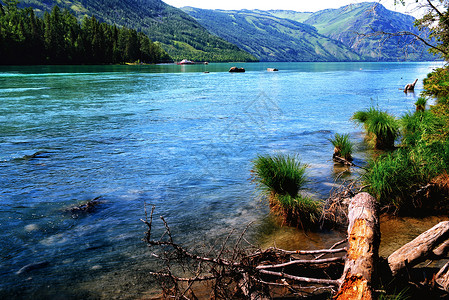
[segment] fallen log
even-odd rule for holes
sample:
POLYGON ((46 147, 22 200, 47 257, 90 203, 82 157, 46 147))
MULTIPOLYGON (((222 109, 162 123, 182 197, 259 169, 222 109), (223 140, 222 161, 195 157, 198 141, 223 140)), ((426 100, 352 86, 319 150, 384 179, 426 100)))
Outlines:
POLYGON ((347 254, 343 275, 341 279, 342 283, 335 298, 339 300, 346 299, 374 299, 373 293, 374 287, 373 280, 378 260, 378 252, 380 241, 380 229, 378 215, 378 209, 376 200, 369 193, 360 193, 351 199, 349 206, 348 217, 349 221, 348 232, 348 236, 349 248, 347 254))
POLYGON ((415 86, 418 80, 419 79, 415 79, 415 81, 413 83, 409 84, 407 84, 404 88, 404 92, 410 91, 414 91, 415 86))
POLYGON ((443 221, 423 233, 413 240, 391 254, 388 258, 388 262, 392 275, 394 276, 405 270, 414 266, 428 259, 437 259, 445 257, 449 249, 449 244, 447 241, 449 237, 449 221, 443 221))

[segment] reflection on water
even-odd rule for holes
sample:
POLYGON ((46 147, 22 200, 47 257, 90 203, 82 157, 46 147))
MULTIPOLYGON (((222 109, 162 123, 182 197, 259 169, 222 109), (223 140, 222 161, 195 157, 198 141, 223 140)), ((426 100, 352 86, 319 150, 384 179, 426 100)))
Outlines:
MULTIPOLYGON (((240 233, 248 223, 253 222, 248 238, 251 242, 265 246, 308 249, 329 247, 343 237, 341 233, 305 233, 292 228, 279 227, 270 219, 267 204, 260 200, 250 177, 251 162, 259 153, 297 153, 309 167, 309 193, 318 198, 326 198, 336 179, 357 176, 359 171, 336 168, 332 161, 332 146, 328 140, 336 133, 349 133, 355 144, 354 162, 363 166, 368 156, 361 131, 349 120, 353 113, 374 105, 397 115, 413 109, 422 83, 416 85, 416 96, 397 90, 408 82, 404 75, 422 79, 438 63, 275 63, 280 72, 266 72, 267 63, 244 64, 247 73, 228 74, 230 63, 180 67, 175 65, 145 66, 60 66, 0 67, 0 200, 0 298, 88 298, 138 297, 150 289, 152 282, 145 271, 155 267, 142 240, 145 229, 141 220, 145 205, 157 205, 157 214, 165 216, 177 240, 189 246, 224 238, 231 228, 240 233), (101 203, 96 210, 75 217, 66 210, 101 196, 101 203), (323 88, 338 79, 339 85, 332 90, 323 88)), ((154 231, 162 235, 162 225, 156 225, 154 231)), ((390 240, 385 232, 384 243, 390 240)))

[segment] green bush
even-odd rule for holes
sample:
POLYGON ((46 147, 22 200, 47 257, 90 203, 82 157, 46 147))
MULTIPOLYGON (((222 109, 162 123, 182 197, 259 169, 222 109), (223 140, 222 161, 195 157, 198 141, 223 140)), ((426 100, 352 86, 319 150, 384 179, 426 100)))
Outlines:
POLYGON ((425 108, 427 103, 427 99, 424 97, 419 97, 417 101, 415 102, 416 110, 417 111, 421 111, 421 112, 425 111, 425 108))
POLYGON ((349 161, 352 161, 352 157, 353 145, 349 139, 349 134, 345 134, 339 135, 341 134, 336 133, 334 137, 335 138, 330 139, 330 141, 334 147, 334 156, 337 156, 342 157, 349 161))
POLYGON ((276 202, 273 207, 276 214, 284 218, 286 223, 291 226, 296 226, 302 228, 308 228, 313 227, 318 225, 321 217, 322 213, 323 206, 321 201, 318 201, 306 196, 300 195, 293 197, 287 194, 288 195, 276 195, 273 200, 276 202))
POLYGON ((408 154, 408 152, 401 149, 396 152, 387 154, 369 163, 368 170, 363 176, 364 181, 368 188, 368 192, 372 194, 379 202, 383 206, 393 206, 397 209, 401 208, 403 203, 410 198, 410 192, 421 182, 419 173, 415 165, 408 154))
POLYGON ((392 116, 385 112, 379 110, 375 108, 371 107, 366 111, 359 111, 355 113, 352 118, 355 121, 363 124, 365 129, 367 132, 367 138, 374 148, 381 150, 388 150, 394 148, 394 143, 399 134, 399 122, 392 116))
POLYGON ((297 156, 293 156, 279 154, 271 156, 270 155, 258 156, 253 162, 253 168, 252 173, 253 179, 269 198, 270 206, 274 213, 284 219, 284 223, 293 226, 297 226, 306 229, 317 225, 322 212, 322 202, 304 196, 298 193, 308 181, 306 174, 307 165, 301 163, 297 156))
POLYGON ((280 154, 272 156, 268 155, 262 156, 258 156, 256 160, 253 163, 253 169, 252 171, 254 178, 262 189, 282 195, 288 194, 292 197, 296 197, 298 195, 298 191, 303 188, 307 181, 306 172, 307 165, 301 163, 299 159, 295 156, 283 155, 280 154))
POLYGON ((435 133, 442 124, 440 119, 434 114, 430 111, 418 111, 414 113, 406 113, 400 120, 400 124, 403 132, 402 143, 403 146, 413 146, 424 139, 428 139, 429 135, 435 133))

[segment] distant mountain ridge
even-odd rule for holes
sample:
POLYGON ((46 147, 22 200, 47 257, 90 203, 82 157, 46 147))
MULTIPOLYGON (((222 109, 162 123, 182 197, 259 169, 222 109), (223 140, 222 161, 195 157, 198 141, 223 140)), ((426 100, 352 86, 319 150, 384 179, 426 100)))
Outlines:
POLYGON ((224 10, 207 10, 189 7, 181 8, 211 32, 249 52, 262 61, 356 61, 360 60, 375 61, 435 60, 435 57, 428 53, 426 47, 420 44, 412 44, 412 37, 393 37, 386 39, 382 36, 363 37, 359 34, 366 35, 371 34, 377 31, 394 32, 407 31, 419 33, 413 26, 415 19, 411 16, 388 10, 378 2, 366 2, 344 6, 338 9, 327 9, 314 13, 283 10, 271 10, 267 11, 253 10, 228 11, 224 10))
POLYGON ((61 8, 65 8, 72 12, 80 19, 86 16, 93 16, 103 22, 135 29, 148 35, 152 41, 161 43, 163 47, 174 60, 180 60, 184 58, 197 61, 256 61, 253 56, 243 51, 231 43, 211 34, 207 30, 191 17, 179 9, 170 6, 160 0, 40 0, 21 0, 21 6, 32 6, 37 12, 50 11, 53 6, 57 5, 61 8))
POLYGON ((182 8, 211 32, 238 46, 240 48, 252 54, 262 61, 346 61, 361 60, 361 57, 342 43, 322 35, 313 26, 291 19, 279 18, 267 11, 253 10, 226 11, 224 10, 207 10, 188 7, 182 8))

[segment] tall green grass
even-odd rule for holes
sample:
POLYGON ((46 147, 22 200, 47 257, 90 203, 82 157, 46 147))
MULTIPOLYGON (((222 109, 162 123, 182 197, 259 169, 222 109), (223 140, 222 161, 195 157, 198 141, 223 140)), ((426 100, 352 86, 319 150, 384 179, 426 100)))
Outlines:
POLYGON ((368 186, 368 192, 374 196, 383 207, 391 206, 398 210, 402 208, 402 205, 410 199, 410 193, 422 182, 421 177, 416 166, 406 151, 402 150, 398 150, 397 152, 384 155, 375 160, 371 161, 368 165, 368 170, 363 176, 364 181, 368 186))
POLYGON ((322 210, 322 205, 320 201, 314 200, 299 193, 300 190, 304 189, 305 185, 308 181, 306 174, 307 165, 301 163, 298 157, 288 155, 278 154, 273 156, 269 155, 258 156, 253 162, 252 177, 258 186, 269 198, 270 206, 275 214, 282 217, 287 225, 297 226, 305 229, 317 226, 322 210))
POLYGON ((403 134, 401 148, 394 152, 381 156, 369 163, 368 171, 363 175, 365 183, 369 186, 368 191, 374 195, 383 206, 392 206, 399 210, 408 210, 421 207, 424 205, 430 207, 437 203, 431 203, 434 199, 425 199, 425 203, 418 197, 424 197, 416 193, 420 188, 426 185, 439 175, 449 170, 449 140, 446 138, 441 138, 441 132, 445 125, 442 119, 430 111, 425 110, 405 114, 401 119, 401 126, 403 134))
POLYGON ((390 150, 395 148, 394 144, 396 139, 399 135, 399 122, 392 116, 387 113, 371 107, 366 111, 359 111, 355 113, 352 118, 355 122, 363 124, 364 127, 367 132, 367 137, 371 145, 375 148, 381 150, 390 150))
POLYGON ((417 112, 421 111, 420 112, 426 111, 425 110, 427 103, 427 99, 424 97, 419 97, 417 101, 415 102, 416 110, 417 112))
POLYGON ((349 134, 341 134, 336 133, 334 137, 335 138, 330 139, 330 141, 334 147, 334 156, 337 156, 342 157, 349 161, 352 161, 353 159, 352 157, 353 145, 349 138, 349 134))
POLYGON ((258 156, 256 160, 253 163, 253 176, 256 181, 263 190, 282 195, 288 194, 292 197, 296 197, 300 189, 302 189, 308 180, 306 174, 307 165, 301 163, 298 157, 286 155, 278 154, 272 156, 268 155, 262 156, 258 156))

